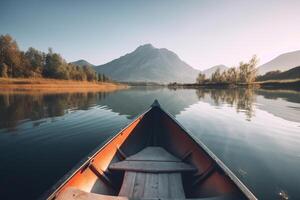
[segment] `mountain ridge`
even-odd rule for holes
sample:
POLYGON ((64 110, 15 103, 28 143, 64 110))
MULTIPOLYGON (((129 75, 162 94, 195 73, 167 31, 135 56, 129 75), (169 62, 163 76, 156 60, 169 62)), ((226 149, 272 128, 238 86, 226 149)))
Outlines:
MULTIPOLYGON (((124 82, 150 82, 165 83, 174 82, 191 83, 195 81, 197 76, 200 72, 205 74, 206 78, 210 78, 213 73, 219 68, 222 72, 230 67, 221 64, 202 70, 194 68, 181 59, 176 53, 166 48, 157 48, 149 43, 137 47, 134 51, 123 55, 105 64, 99 65, 94 65, 83 59, 78 60, 70 63, 83 67, 84 65, 94 67, 98 73, 103 73, 110 77, 114 80, 124 82)), ((298 50, 281 54, 264 64, 257 67, 258 71, 258 75, 262 75, 268 72, 278 70, 282 72, 286 71, 300 65, 300 50, 298 50)))
POLYGON ((279 55, 273 59, 264 64, 259 66, 258 69, 258 73, 259 75, 263 75, 268 72, 272 71, 276 71, 278 70, 283 72, 300 65, 300 50, 296 50, 298 51, 293 51, 284 53, 279 55))
POLYGON ((138 47, 132 52, 126 54, 103 65, 95 66, 96 71, 104 74, 110 77, 114 80, 124 82, 158 82, 162 83, 177 82, 181 82, 190 83, 195 81, 197 76, 200 71, 192 67, 182 60, 181 60, 177 54, 165 48, 156 48, 151 44, 145 44, 138 47))

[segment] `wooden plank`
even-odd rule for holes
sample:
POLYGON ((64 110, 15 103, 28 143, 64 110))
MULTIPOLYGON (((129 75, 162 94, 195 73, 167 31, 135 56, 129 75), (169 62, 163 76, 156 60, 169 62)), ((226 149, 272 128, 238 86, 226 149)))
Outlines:
POLYGON ((169 176, 169 184, 170 194, 170 198, 185 198, 185 196, 182 181, 181 174, 179 173, 170 173, 169 176))
POLYGON ((135 199, 142 199, 140 198, 149 199, 157 198, 164 199, 176 199, 185 198, 185 196, 182 184, 181 173, 150 173, 130 172, 126 171, 123 183, 119 195, 124 196, 135 199))
POLYGON ((111 164, 109 167, 110 170, 122 170, 140 172, 157 172, 155 173, 162 172, 174 172, 191 171, 195 171, 196 169, 192 166, 182 162, 174 162, 146 161, 130 161, 124 160, 126 161, 123 161, 111 164))
POLYGON ((158 174, 150 173, 146 173, 146 180, 144 192, 143 198, 158 198, 158 174))
POLYGON ((173 162, 177 162, 182 161, 173 155, 166 151, 164 148, 160 147, 156 147, 152 146, 154 147, 147 147, 135 154, 126 158, 126 160, 137 161, 160 161, 173 162))
POLYGON ((90 193, 80 190, 76 188, 71 187, 69 188, 68 188, 59 194, 57 198, 54 199, 59 200, 128 200, 128 198, 127 197, 113 196, 90 193))
POLYGON ((144 193, 146 178, 146 173, 142 173, 138 172, 137 174, 136 172, 136 178, 134 187, 134 191, 132 196, 134 199, 138 199, 143 197, 144 193))
POLYGON ((129 197, 130 195, 130 198, 133 194, 135 182, 136 174, 135 172, 126 171, 124 177, 121 189, 120 188, 119 196, 125 196, 129 197))
POLYGON ((169 198, 170 194, 169 193, 170 189, 169 191, 169 180, 168 176, 169 177, 167 173, 159 173, 158 176, 159 182, 158 180, 159 184, 158 182, 158 188, 159 198, 169 198))

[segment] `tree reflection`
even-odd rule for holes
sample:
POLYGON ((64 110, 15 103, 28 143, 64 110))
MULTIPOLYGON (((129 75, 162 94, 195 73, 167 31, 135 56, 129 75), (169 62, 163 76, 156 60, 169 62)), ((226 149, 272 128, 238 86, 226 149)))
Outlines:
MULTIPOLYGON (((8 93, 0 94, 0 128, 6 128, 11 131, 15 129, 19 121, 27 119, 34 121, 39 120, 43 118, 61 116, 65 114, 69 109, 75 109, 86 110, 97 103, 99 101, 105 98, 107 94, 104 92, 99 92, 95 93, 91 92, 89 93, 77 93, 55 94, 10 94, 8 93)), ((34 123, 35 126, 40 123, 34 123)))
POLYGON ((244 112, 246 116, 246 119, 250 121, 251 119, 254 115, 255 110, 254 109, 255 97, 255 93, 253 89, 249 88, 236 88, 232 89, 198 89, 197 88, 196 93, 200 101, 206 98, 206 95, 208 95, 212 101, 208 101, 212 104, 218 106, 223 105, 224 103, 236 108, 237 113, 238 112, 244 112))

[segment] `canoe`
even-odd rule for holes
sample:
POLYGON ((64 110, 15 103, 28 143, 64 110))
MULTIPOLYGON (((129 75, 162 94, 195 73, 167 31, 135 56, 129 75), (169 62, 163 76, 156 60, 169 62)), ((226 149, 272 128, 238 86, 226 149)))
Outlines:
POLYGON ((42 197, 42 199, 55 200, 116 200, 139 199, 188 199, 211 200, 257 199, 247 187, 198 139, 194 137, 171 115, 162 109, 157 100, 144 112, 118 133, 110 139, 103 145, 92 153, 76 167, 67 174, 42 197))

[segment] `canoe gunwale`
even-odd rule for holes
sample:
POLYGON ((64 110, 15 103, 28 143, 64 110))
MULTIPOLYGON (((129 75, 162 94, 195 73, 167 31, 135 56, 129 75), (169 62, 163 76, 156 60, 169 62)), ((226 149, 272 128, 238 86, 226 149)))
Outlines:
POLYGON ((140 114, 137 115, 131 122, 126 125, 118 132, 109 137, 99 145, 90 153, 85 157, 79 161, 76 165, 61 178, 48 190, 40 197, 37 199, 43 200, 41 199, 51 200, 56 197, 57 193, 75 174, 81 170, 85 169, 90 163, 95 156, 108 145, 125 130, 150 111, 153 107, 151 106, 145 111, 140 114))
POLYGON ((187 135, 189 137, 206 153, 207 153, 210 158, 216 162, 216 163, 224 172, 236 185, 247 198, 251 200, 257 200, 256 196, 245 186, 242 182, 216 155, 200 140, 192 135, 190 131, 186 128, 181 125, 171 114, 162 108, 163 107, 158 106, 161 110, 179 126, 187 135))

